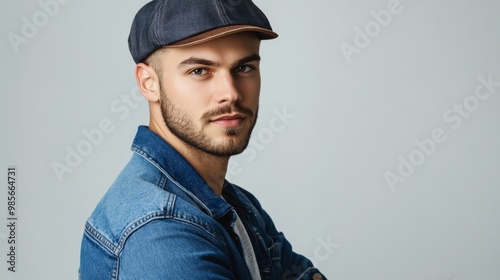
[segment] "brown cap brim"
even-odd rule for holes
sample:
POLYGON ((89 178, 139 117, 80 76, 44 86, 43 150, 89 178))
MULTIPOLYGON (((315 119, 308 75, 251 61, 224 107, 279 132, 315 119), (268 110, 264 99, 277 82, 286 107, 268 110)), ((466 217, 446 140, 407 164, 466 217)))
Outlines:
POLYGON ((249 25, 232 25, 213 29, 190 37, 176 42, 168 45, 165 47, 181 47, 190 46, 206 42, 214 39, 233 34, 241 32, 256 32, 261 39, 273 39, 278 37, 278 34, 268 29, 258 27, 249 25))

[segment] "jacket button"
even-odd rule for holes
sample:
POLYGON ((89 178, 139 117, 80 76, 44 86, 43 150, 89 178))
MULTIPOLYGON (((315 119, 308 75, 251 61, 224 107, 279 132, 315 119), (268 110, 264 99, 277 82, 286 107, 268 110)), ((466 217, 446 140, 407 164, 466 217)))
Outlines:
POLYGON ((313 275, 313 280, 322 280, 323 279, 322 276, 318 273, 317 273, 313 275))

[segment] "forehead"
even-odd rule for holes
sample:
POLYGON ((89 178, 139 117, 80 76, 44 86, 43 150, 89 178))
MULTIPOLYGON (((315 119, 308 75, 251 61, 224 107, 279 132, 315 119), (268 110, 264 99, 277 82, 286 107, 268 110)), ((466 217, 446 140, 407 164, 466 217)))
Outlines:
POLYGON ((227 63, 231 63, 249 55, 255 54, 259 54, 260 44, 260 40, 256 34, 252 32, 243 32, 229 35, 206 42, 187 47, 165 47, 162 52, 162 64, 175 65, 184 60, 191 57, 197 57, 215 61, 222 64, 227 63))

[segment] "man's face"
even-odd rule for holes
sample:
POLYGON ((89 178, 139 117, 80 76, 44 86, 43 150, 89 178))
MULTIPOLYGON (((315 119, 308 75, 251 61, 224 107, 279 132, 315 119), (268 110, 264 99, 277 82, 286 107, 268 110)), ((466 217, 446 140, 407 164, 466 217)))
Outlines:
POLYGON ((161 95, 160 99, 162 115, 168 129, 175 139, 196 149, 215 156, 225 157, 240 153, 245 149, 248 144, 251 132, 257 119, 260 88, 259 53, 260 41, 254 33, 238 33, 190 47, 174 48, 168 48, 160 57, 161 72, 160 83, 161 95))

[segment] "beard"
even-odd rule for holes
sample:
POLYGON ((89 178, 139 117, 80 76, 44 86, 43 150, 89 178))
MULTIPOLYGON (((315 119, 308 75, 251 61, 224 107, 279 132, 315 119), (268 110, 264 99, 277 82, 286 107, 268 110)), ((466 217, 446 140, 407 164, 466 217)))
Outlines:
POLYGON ((194 119, 168 99, 166 94, 160 85, 161 96, 160 101, 161 112, 165 123, 170 132, 182 141, 192 147, 207 154, 218 157, 227 157, 238 154, 244 151, 250 140, 250 136, 256 122, 258 113, 258 106, 254 113, 251 109, 241 106, 238 102, 228 105, 222 106, 206 112, 202 116, 199 121, 202 127, 198 128, 194 119), (234 128, 224 128, 223 136, 210 136, 205 129, 205 125, 212 119, 224 114, 229 114, 232 113, 238 113, 246 115, 246 122, 248 118, 251 122, 250 127, 243 126, 234 128))

